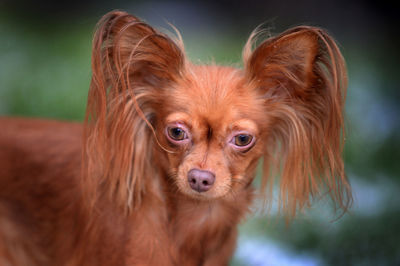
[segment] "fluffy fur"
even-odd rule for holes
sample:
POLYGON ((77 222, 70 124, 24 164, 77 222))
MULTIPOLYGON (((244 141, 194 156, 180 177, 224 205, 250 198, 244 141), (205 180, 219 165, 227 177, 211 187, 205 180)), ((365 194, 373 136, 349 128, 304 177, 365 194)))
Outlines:
POLYGON ((342 208, 348 208, 351 196, 341 157, 344 137, 343 112, 347 82, 345 63, 335 42, 324 30, 314 27, 296 27, 274 37, 259 41, 257 31, 252 35, 243 50, 244 69, 210 65, 194 65, 186 58, 182 41, 179 37, 175 40, 157 31, 137 18, 123 12, 115 11, 105 15, 99 23, 93 41, 92 74, 85 125, 52 121, 2 118, 0 134, 0 265, 227 265, 234 251, 238 224, 248 211, 254 196, 253 182, 258 162, 263 158, 262 192, 269 198, 275 175, 280 177, 279 205, 292 216, 310 204, 314 198, 327 194, 342 208), (192 186, 189 172, 195 168, 210 179, 204 183, 205 191, 198 191, 192 186))

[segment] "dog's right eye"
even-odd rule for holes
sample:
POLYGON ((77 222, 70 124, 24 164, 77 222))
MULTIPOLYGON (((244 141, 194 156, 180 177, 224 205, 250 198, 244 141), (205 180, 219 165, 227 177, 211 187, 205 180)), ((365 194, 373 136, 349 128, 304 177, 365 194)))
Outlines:
POLYGON ((182 128, 176 127, 170 127, 172 128, 168 128, 168 136, 172 139, 176 141, 180 141, 186 139, 187 137, 186 133, 182 128))

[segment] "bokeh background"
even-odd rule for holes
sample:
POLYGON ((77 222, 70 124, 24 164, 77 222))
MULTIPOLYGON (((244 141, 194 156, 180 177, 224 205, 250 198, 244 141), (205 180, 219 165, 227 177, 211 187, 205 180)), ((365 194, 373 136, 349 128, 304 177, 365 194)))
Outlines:
POLYGON ((188 54, 193 61, 206 63, 213 60, 224 65, 240 65, 242 48, 251 31, 262 22, 273 33, 278 33, 292 26, 305 24, 319 26, 328 30, 338 41, 348 65, 349 85, 346 107, 347 137, 345 152, 346 169, 354 192, 354 204, 350 212, 339 219, 327 202, 322 201, 287 225, 283 217, 273 210, 266 216, 258 210, 241 225, 238 245, 232 265, 400 265, 400 161, 399 107, 400 94, 398 10, 394 1, 388 2, 307 0, 303 1, 261 1, 256 0, 236 1, 93 1, 74 0, 44 1, 8 1, 0 0, 0 115, 41 117, 82 121, 90 79, 90 59, 91 39, 96 21, 105 13, 114 9, 125 10, 140 17, 154 26, 169 29, 168 22, 176 26, 182 33, 188 54))

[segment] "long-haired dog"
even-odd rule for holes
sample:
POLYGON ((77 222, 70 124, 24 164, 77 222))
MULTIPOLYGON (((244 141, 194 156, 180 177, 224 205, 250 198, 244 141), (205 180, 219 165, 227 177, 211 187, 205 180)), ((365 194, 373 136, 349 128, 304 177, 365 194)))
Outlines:
POLYGON ((243 51, 243 69, 210 65, 193 65, 185 56, 183 44, 179 36, 174 40, 131 15, 117 11, 106 14, 99 23, 93 40, 92 73, 85 125, 53 121, 1 118, 0 131, 0 265, 227 265, 234 251, 238 224, 248 211, 254 197, 253 180, 261 157, 263 170, 261 188, 268 198, 275 175, 280 177, 279 202, 282 210, 288 211, 290 217, 309 205, 314 198, 327 194, 341 207, 347 207, 352 197, 341 157, 344 137, 343 112, 347 79, 344 60, 332 37, 318 27, 296 27, 263 41, 257 41, 258 34, 252 34, 243 51))

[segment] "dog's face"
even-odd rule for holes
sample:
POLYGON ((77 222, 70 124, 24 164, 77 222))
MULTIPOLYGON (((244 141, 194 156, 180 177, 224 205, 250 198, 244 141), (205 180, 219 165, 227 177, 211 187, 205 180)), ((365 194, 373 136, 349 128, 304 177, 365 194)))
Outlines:
POLYGON ((242 72, 236 69, 213 66, 191 66, 191 71, 163 96, 162 113, 158 127, 159 138, 165 147, 172 152, 167 152, 170 167, 169 171, 180 192, 192 197, 203 199, 212 199, 222 197, 251 182, 258 159, 262 155, 265 145, 264 141, 266 132, 265 126, 266 122, 264 107, 264 99, 244 81, 242 72))

